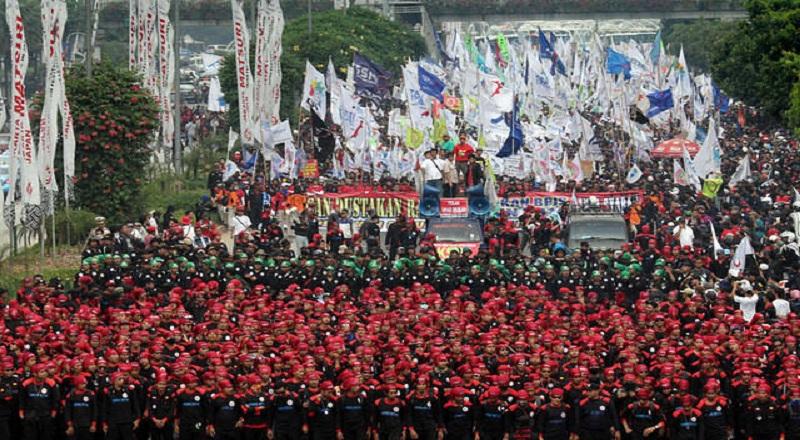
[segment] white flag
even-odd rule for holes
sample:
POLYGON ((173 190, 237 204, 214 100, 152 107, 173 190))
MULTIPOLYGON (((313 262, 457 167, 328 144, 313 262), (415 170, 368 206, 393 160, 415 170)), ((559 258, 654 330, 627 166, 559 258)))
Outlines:
POLYGON ((313 110, 320 118, 324 118, 326 113, 326 97, 325 76, 321 73, 312 65, 307 60, 306 64, 305 77, 303 88, 303 93, 301 103, 302 108, 308 111, 313 110))
POLYGON ((236 132, 231 128, 229 128, 229 136, 227 148, 227 152, 228 152, 227 156, 229 156, 230 151, 233 149, 239 137, 238 133, 236 132))
POLYGON ((718 240, 717 236, 715 232, 715 228, 713 222, 714 221, 709 221, 709 224, 712 235, 713 243, 713 250, 714 260, 717 260, 719 252, 724 251, 718 240))
POLYGON ((38 175, 36 150, 34 145, 27 105, 25 78, 28 65, 28 52, 24 28, 24 24, 19 7, 18 0, 6 0, 6 21, 9 26, 11 49, 12 93, 11 100, 12 104, 11 122, 10 187, 9 196, 6 200, 7 204, 14 203, 17 168, 17 161, 22 162, 20 186, 22 193, 22 201, 27 204, 40 205, 40 191, 38 175))
POLYGON ((284 26, 284 17, 279 0, 268 0, 268 44, 269 62, 267 90, 270 92, 265 103, 265 115, 271 124, 273 124, 280 120, 281 86, 282 76, 281 67, 282 45, 282 37, 284 26))
POLYGON ((2 94, 2 90, 0 90, 0 130, 1 132, 5 124, 7 117, 6 108, 6 104, 2 94))
POLYGON ((57 191, 58 187, 55 177, 54 161, 58 139, 58 115, 63 93, 63 72, 61 58, 61 42, 67 8, 63 0, 42 0, 41 16, 42 24, 42 35, 45 46, 43 51, 45 68, 45 82, 44 99, 39 128, 39 139, 38 170, 40 181, 44 188, 49 191, 57 191))
POLYGON ((690 184, 689 179, 686 172, 680 164, 679 160, 675 159, 673 162, 673 184, 680 186, 687 186, 690 184))
POLYGON ((255 137, 253 129, 255 111, 253 101, 253 81, 250 69, 249 56, 249 51, 250 43, 246 20, 242 5, 242 0, 231 0, 233 16, 235 51, 239 106, 240 130, 242 134, 242 142, 247 145, 251 145, 255 142, 255 137))
POLYGON ((270 91, 268 90, 269 60, 269 44, 267 31, 268 23, 267 0, 257 0, 257 15, 255 25, 255 36, 256 40, 255 47, 253 99, 255 115, 257 119, 266 115, 266 107, 270 91))
POLYGON ((696 191, 701 191, 702 186, 695 170, 694 161, 690 156, 685 146, 683 146, 682 151, 683 164, 685 172, 687 178, 689 183, 694 187, 696 191))
POLYGON ((162 134, 162 143, 165 148, 170 148, 174 143, 175 127, 173 111, 171 103, 171 93, 174 76, 174 53, 173 46, 174 31, 169 21, 170 0, 158 0, 157 30, 158 34, 158 77, 159 105, 162 134))
POLYGON ((138 44, 137 32, 138 32, 137 26, 138 12, 138 0, 129 0, 129 70, 134 70, 137 63, 136 52, 138 44))
POLYGON ((709 125, 707 136, 700 150, 695 157, 693 161, 697 176, 704 179, 713 173, 719 173, 721 165, 721 148, 718 140, 715 121, 711 118, 709 125))
POLYGON ((224 96, 221 89, 221 85, 218 77, 216 75, 210 79, 209 86, 207 108, 209 112, 218 112, 223 111, 224 96))
POLYGON ((341 85, 342 81, 336 77, 335 68, 330 57, 326 73, 326 82, 330 98, 329 107, 329 112, 333 123, 339 125, 341 124, 341 119, 340 110, 342 89, 341 85))
POLYGON ((728 184, 729 188, 735 186, 737 183, 745 180, 751 176, 750 162, 749 154, 744 156, 740 161, 728 184))
POLYGON ((640 168, 635 164, 633 164, 633 165, 628 172, 626 176, 626 181, 630 184, 636 183, 642 176, 642 172, 640 168))
POLYGON ((729 274, 734 277, 739 277, 741 273, 745 270, 746 262, 746 255, 754 255, 754 250, 750 242, 749 236, 744 236, 737 247, 732 260, 731 261, 729 270, 729 274))

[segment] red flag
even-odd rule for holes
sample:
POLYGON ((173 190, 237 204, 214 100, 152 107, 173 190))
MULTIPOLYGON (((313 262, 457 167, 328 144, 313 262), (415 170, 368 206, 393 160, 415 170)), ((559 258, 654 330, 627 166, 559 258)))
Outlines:
POLYGON ((738 113, 737 117, 738 123, 740 127, 744 127, 746 123, 744 111, 744 108, 740 106, 738 109, 738 113))

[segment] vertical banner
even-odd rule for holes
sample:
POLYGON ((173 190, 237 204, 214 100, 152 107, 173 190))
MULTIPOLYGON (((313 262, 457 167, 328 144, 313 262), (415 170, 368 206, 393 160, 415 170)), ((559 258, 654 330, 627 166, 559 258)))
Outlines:
POLYGON ((138 2, 137 15, 137 63, 136 61, 137 68, 143 75, 147 73, 145 67, 146 63, 146 42, 145 38, 146 34, 146 16, 147 12, 150 8, 151 0, 133 0, 138 2))
POLYGON ((61 89, 60 84, 64 82, 61 76, 61 39, 63 35, 64 22, 62 20, 66 13, 66 6, 62 1, 54 0, 41 0, 42 37, 44 45, 43 53, 45 68, 45 85, 43 106, 40 119, 39 134, 38 173, 43 188, 47 191, 54 192, 58 189, 55 177, 54 163, 58 137, 58 119, 59 105, 61 101, 61 89))
POLYGON ((249 34, 247 28, 246 20, 242 5, 242 0, 231 0, 233 18, 237 82, 238 87, 240 129, 242 136, 242 143, 249 145, 253 145, 254 141, 253 124, 253 117, 254 113, 253 102, 253 94, 252 75, 250 70, 249 55, 249 34))
POLYGON ((40 204, 40 192, 36 157, 27 105, 25 82, 26 71, 28 66, 28 52, 25 35, 24 26, 19 7, 18 0, 6 0, 6 18, 9 28, 11 47, 11 66, 13 81, 12 94, 11 133, 11 169, 9 197, 5 200, 7 204, 14 202, 17 170, 17 162, 21 161, 21 180, 20 184, 22 201, 27 204, 36 205, 40 204))
POLYGON ((174 31, 169 21, 170 0, 158 0, 158 64, 159 68, 158 73, 159 105, 162 133, 162 140, 163 144, 166 148, 170 148, 174 142, 174 131, 175 131, 172 108, 171 98, 170 94, 174 68, 174 56, 173 43, 174 31))
POLYGON ((137 61, 136 57, 138 42, 138 24, 137 20, 138 8, 138 0, 129 0, 129 70, 134 70, 137 65, 137 61))
POLYGON ((282 54, 282 37, 284 26, 284 18, 282 9, 279 0, 268 0, 269 18, 267 31, 269 38, 269 49, 268 90, 269 94, 265 109, 265 113, 268 119, 276 122, 280 120, 281 86, 282 74, 280 61, 282 54))
MULTIPOLYGON (((269 44, 267 30, 268 17, 267 0, 258 0, 257 9, 257 17, 255 23, 255 32, 256 38, 255 53, 253 93, 253 106, 255 121, 259 122, 255 125, 260 127, 262 118, 267 118, 266 109, 269 94, 268 85, 269 63, 270 59, 269 54, 269 44)), ((254 136, 258 141, 264 142, 260 134, 261 130, 255 130, 254 136)), ((265 121, 269 124, 269 118, 265 121)))

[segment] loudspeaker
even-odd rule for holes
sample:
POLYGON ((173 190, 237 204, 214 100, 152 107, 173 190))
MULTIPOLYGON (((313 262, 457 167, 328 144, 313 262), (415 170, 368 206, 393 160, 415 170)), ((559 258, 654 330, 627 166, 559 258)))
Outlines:
POLYGON ((440 195, 441 191, 439 187, 433 185, 425 184, 423 188, 423 192, 419 208, 420 216, 425 218, 432 217, 438 217, 440 214, 440 195))
POLYGON ((484 192, 484 185, 482 184, 479 184, 468 187, 466 190, 466 195, 471 198, 472 197, 482 197, 485 195, 484 192))
POLYGON ((484 196, 478 196, 476 197, 470 197, 468 203, 470 216, 474 216, 479 217, 488 215, 490 211, 491 207, 488 199, 484 196))
POLYGON ((438 217, 440 213, 440 202, 438 196, 428 196, 423 197, 423 198, 420 204, 419 210, 421 217, 438 217))

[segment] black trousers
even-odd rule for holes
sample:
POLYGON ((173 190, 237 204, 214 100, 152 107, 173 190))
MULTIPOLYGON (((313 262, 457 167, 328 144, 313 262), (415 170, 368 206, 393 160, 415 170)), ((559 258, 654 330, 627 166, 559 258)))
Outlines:
POLYGON ((123 423, 121 424, 110 424, 106 436, 106 440, 133 440, 134 436, 133 431, 133 423, 123 423))
POLYGON ((25 440, 50 440, 54 438, 55 430, 55 424, 53 418, 42 418, 40 419, 29 420, 27 419, 23 420, 23 434, 25 440))

